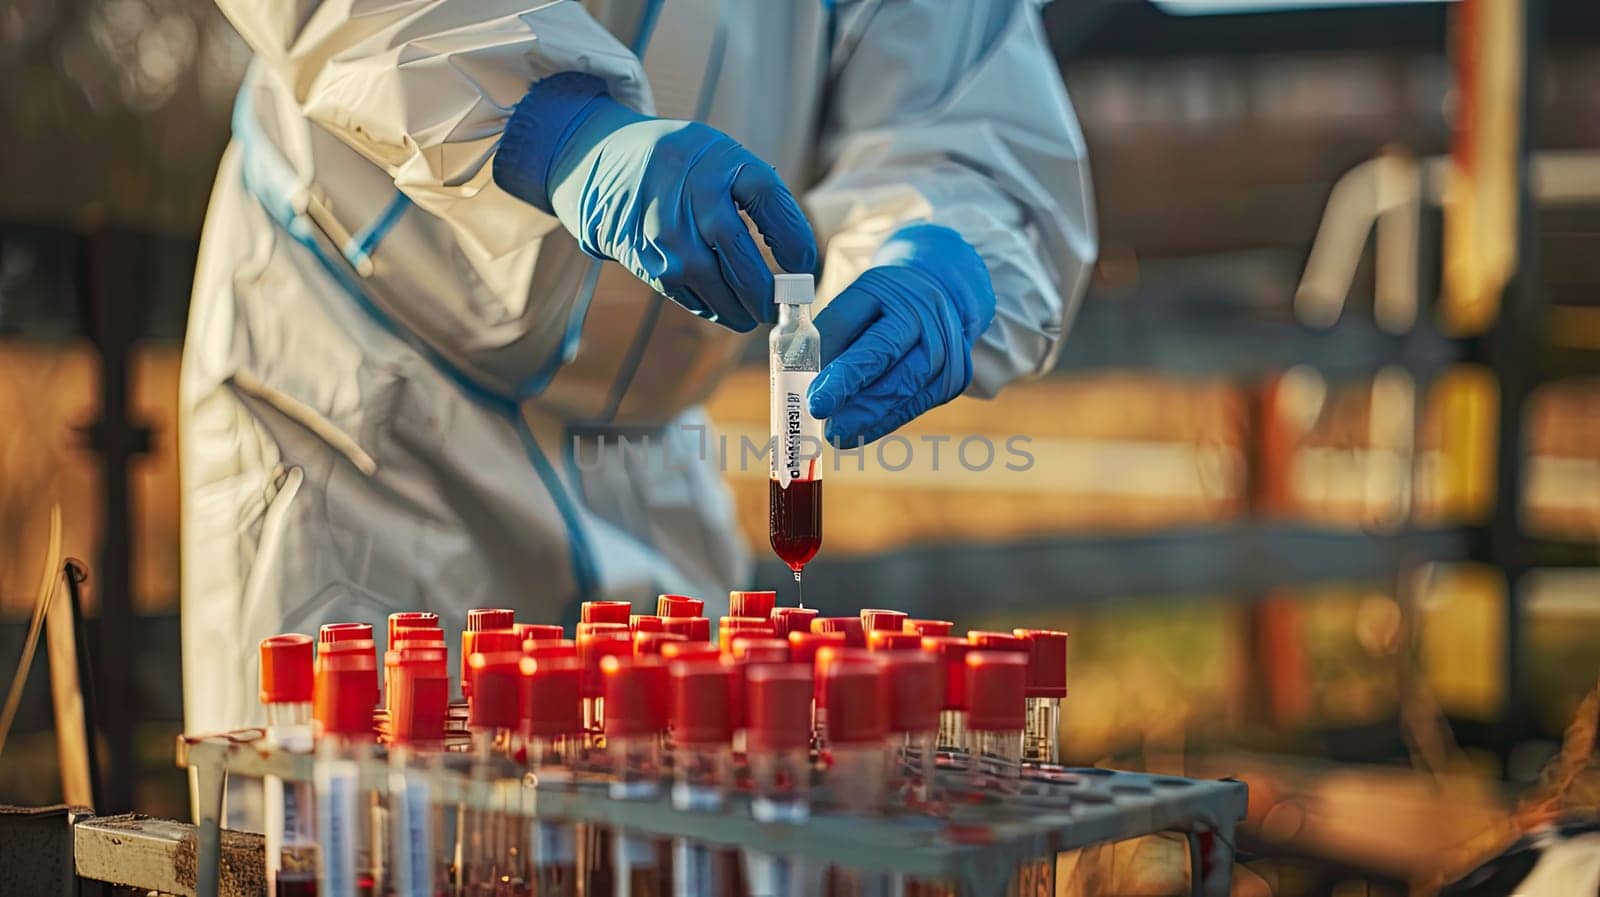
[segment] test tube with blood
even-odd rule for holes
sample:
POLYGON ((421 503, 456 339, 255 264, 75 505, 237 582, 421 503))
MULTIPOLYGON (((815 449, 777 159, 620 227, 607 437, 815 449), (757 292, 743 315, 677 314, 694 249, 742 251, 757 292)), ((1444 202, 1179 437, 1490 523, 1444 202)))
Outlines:
MULTIPOLYGON (((819 652, 824 647, 839 649, 845 648, 846 635, 842 632, 791 632, 789 636, 791 662, 804 664, 814 670, 819 652)), ((809 746, 820 752, 824 747, 826 706, 819 700, 821 690, 820 685, 815 688, 809 717, 812 733, 809 746)))
POLYGON ((938 659, 918 651, 893 651, 881 655, 888 693, 889 731, 894 741, 896 778, 893 784, 898 787, 909 806, 925 805, 938 798, 936 783, 936 750, 939 716, 943 702, 944 671, 938 659))
MULTIPOLYGON (((544 654, 525 655, 520 662, 522 710, 526 737, 526 766, 529 776, 523 795, 529 807, 536 806, 537 794, 569 790, 574 784, 584 736, 580 683, 584 668, 575 656, 547 650, 544 654)), ((526 843, 533 891, 539 897, 576 897, 578 886, 578 856, 574 825, 547 818, 536 818, 527 825, 526 843)))

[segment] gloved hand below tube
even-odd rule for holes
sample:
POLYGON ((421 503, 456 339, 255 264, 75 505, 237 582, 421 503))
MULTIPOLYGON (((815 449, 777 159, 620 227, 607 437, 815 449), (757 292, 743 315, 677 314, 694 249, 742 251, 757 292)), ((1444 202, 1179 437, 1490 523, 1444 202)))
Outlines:
POLYGON ((579 73, 562 73, 534 83, 511 115, 494 162, 494 179, 502 189, 557 217, 589 255, 618 262, 658 292, 697 315, 743 333, 772 318, 772 277, 739 212, 749 215, 784 270, 810 273, 817 265, 816 241, 797 201, 772 167, 723 133, 701 123, 652 118, 636 112, 610 98, 601 79, 579 73))
POLYGON ((873 256, 873 265, 833 299, 815 320, 822 337, 823 367, 809 390, 809 410, 815 418, 826 419, 825 436, 834 445, 850 447, 880 439, 919 415, 962 394, 973 377, 972 348, 995 316, 995 296, 986 265, 975 249, 950 227, 917 223, 896 231, 873 256))

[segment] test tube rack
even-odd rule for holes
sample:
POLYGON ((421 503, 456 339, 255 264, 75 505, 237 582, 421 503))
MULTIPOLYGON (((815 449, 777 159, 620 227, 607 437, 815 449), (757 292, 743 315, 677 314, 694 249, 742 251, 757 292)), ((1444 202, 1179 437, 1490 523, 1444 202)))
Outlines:
MULTIPOLYGON (((1225 897, 1229 892, 1235 825, 1245 816, 1247 785, 1231 779, 1203 780, 1092 768, 1061 767, 1024 778, 1021 792, 1003 801, 956 804, 940 815, 911 812, 874 817, 833 814, 818 806, 803 824, 760 823, 751 816, 748 801, 735 794, 720 813, 679 811, 666 799, 622 802, 608 798, 603 778, 548 789, 516 779, 495 786, 520 790, 530 818, 625 828, 631 832, 808 859, 812 862, 945 883, 963 896, 1002 894, 1017 869, 1064 851, 1164 832, 1183 832, 1188 838, 1194 895, 1225 897)), ((228 776, 276 776, 286 781, 311 781, 313 757, 263 748, 258 729, 224 735, 178 738, 178 765, 190 769, 197 799, 195 892, 198 897, 217 897, 224 793, 228 776)), ((467 786, 466 755, 449 755, 438 789, 439 799, 453 804, 485 799, 467 786)), ((361 770, 362 787, 383 788, 389 770, 380 753, 361 770)))

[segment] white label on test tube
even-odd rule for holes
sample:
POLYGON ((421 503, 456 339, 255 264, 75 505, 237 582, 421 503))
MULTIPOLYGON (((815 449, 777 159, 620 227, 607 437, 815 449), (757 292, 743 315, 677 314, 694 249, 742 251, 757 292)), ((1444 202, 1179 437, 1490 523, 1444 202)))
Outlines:
POLYGON ((431 897, 431 874, 432 852, 429 821, 430 799, 429 783, 424 779, 401 772, 396 772, 401 779, 391 790, 397 805, 390 809, 399 828, 394 846, 394 861, 397 897, 431 897))
POLYGON ((355 762, 331 761, 317 764, 316 783, 318 811, 318 831, 322 840, 320 897, 356 897, 355 875, 356 851, 354 841, 359 769, 355 762))
POLYGON ((775 360, 770 374, 771 388, 771 427, 774 441, 770 476, 786 489, 792 480, 821 479, 820 466, 816 463, 822 449, 823 425, 809 413, 807 402, 808 390, 817 373, 808 371, 778 371, 775 360))

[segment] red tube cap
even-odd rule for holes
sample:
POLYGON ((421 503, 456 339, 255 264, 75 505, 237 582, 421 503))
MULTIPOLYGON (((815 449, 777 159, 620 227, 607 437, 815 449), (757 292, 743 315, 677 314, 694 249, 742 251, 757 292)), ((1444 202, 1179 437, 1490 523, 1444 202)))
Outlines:
POLYGON ((904 621, 909 615, 900 611, 889 609, 862 609, 859 614, 864 631, 870 632, 878 630, 901 631, 904 621))
POLYGON ((667 644, 677 642, 687 642, 686 638, 680 634, 655 631, 635 631, 633 635, 633 653, 637 655, 660 656, 662 648, 667 644))
POLYGON ((374 628, 369 624, 354 622, 327 623, 320 627, 318 635, 318 645, 329 644, 344 641, 373 641, 374 628))
POLYGON ((908 618, 902 621, 902 627, 904 631, 911 632, 924 636, 949 636, 953 628, 953 622, 944 620, 920 619, 908 618))
POLYGON ((786 638, 792 632, 810 633, 811 629, 811 621, 818 616, 818 611, 811 608, 787 607, 779 607, 772 610, 770 618, 774 625, 776 635, 781 638, 786 638))
POLYGON ((668 667, 660 657, 607 656, 601 662, 604 704, 604 726, 607 737, 620 737, 652 735, 666 730, 669 690, 668 667))
POLYGON ((629 621, 629 629, 634 632, 664 632, 664 623, 663 618, 657 615, 631 615, 629 621))
POLYGON ((943 709, 952 710, 964 710, 968 708, 967 676, 964 659, 975 647, 964 639, 946 636, 924 636, 922 642, 922 650, 940 660, 945 670, 944 700, 943 709))
POLYGON ((845 647, 846 637, 842 632, 797 632, 790 632, 789 638, 791 661, 814 665, 818 650, 824 646, 845 647))
POLYGON ((813 633, 838 632, 845 634, 847 646, 855 647, 866 647, 864 632, 861 621, 859 617, 819 617, 812 620, 811 627, 813 633))
POLYGON ((967 635, 968 641, 980 650, 991 651, 1006 651, 1026 654, 1030 651, 1025 639, 1009 632, 970 630, 967 635))
POLYGON ((904 651, 919 652, 921 648, 921 641, 922 637, 914 633, 897 630, 881 629, 867 631, 868 649, 875 651, 904 651))
POLYGON ((1026 721, 1026 688, 1028 661, 1026 655, 1008 651, 973 651, 965 657, 969 703, 967 728, 974 731, 1022 731, 1026 721))
POLYGON ((830 744, 852 744, 880 742, 887 738, 888 726, 887 682, 878 664, 853 661, 845 661, 828 665, 817 672, 822 675, 827 709, 826 721, 827 737, 830 744))
MULTIPOLYGON (((502 652, 492 653, 473 653, 469 659, 469 675, 473 683, 468 715, 468 727, 480 729, 513 729, 518 727, 522 716, 520 694, 521 684, 520 663, 522 656, 520 652, 502 652)), ((505 630, 508 636, 515 637, 509 630, 505 630)))
POLYGON ((441 628, 418 625, 416 626, 403 626, 396 630, 395 634, 390 643, 391 651, 407 644, 422 643, 444 643, 444 634, 441 628))
POLYGON ((349 736, 370 736, 373 728, 373 711, 378 701, 377 668, 374 642, 370 640, 332 642, 320 651, 316 664, 313 703, 314 717, 322 733, 349 736))
POLYGON ((627 634, 631 631, 626 620, 622 622, 581 622, 576 625, 575 632, 577 640, 581 642, 584 638, 595 635, 614 634, 627 634))
POLYGON ((259 646, 260 685, 259 695, 262 704, 311 702, 313 695, 313 643, 311 637, 301 634, 283 634, 263 639, 259 646))
POLYGON ((689 640, 695 642, 710 642, 710 622, 708 618, 697 616, 689 617, 675 616, 663 618, 663 631, 684 635, 689 640))
POLYGON ((1061 699, 1067 697, 1067 669, 1069 636, 1067 632, 1047 630, 1018 628, 1013 632, 1027 641, 1029 652, 1028 697, 1061 699))
POLYGON ((552 639, 562 639, 565 635, 563 627, 553 624, 515 623, 512 628, 523 642, 533 639, 545 640, 552 639))
POLYGON ((682 661, 715 660, 720 657, 720 650, 717 646, 705 641, 683 641, 666 642, 660 645, 660 655, 669 662, 682 661))
POLYGON ((620 601, 588 601, 582 603, 580 610, 580 620, 585 623, 617 623, 626 624, 632 613, 632 607, 630 602, 620 601))
POLYGON ((750 751, 775 751, 808 748, 811 734, 812 670, 809 664, 792 663, 752 666, 746 672, 746 686, 749 709, 746 739, 750 751))
POLYGON ((387 644, 391 649, 394 644, 396 634, 400 629, 418 627, 435 629, 440 628, 439 618, 436 613, 429 612, 411 611, 413 612, 398 612, 390 614, 387 621, 387 644))
POLYGON ((702 600, 688 596, 673 594, 660 594, 658 598, 656 615, 664 618, 687 617, 703 617, 704 604, 702 600))
POLYGON ((514 610, 499 608, 473 608, 467 612, 465 631, 478 631, 489 630, 510 629, 515 625, 514 610))
POLYGON ((460 673, 461 690, 463 697, 472 697, 475 684, 469 666, 469 659, 474 654, 495 654, 505 652, 520 652, 521 642, 512 628, 502 629, 470 630, 463 631, 461 652, 460 673))
POLYGON ((577 660, 570 658, 537 658, 524 656, 520 662, 522 711, 531 737, 551 738, 583 732, 580 686, 583 668, 577 660))
POLYGON ((825 683, 829 668, 843 663, 852 662, 876 665, 880 658, 865 649, 836 645, 822 645, 817 648, 813 662, 815 683, 814 701, 817 707, 826 707, 828 699, 825 683))
POLYGON ((922 653, 899 652, 888 655, 883 664, 889 696, 889 731, 894 732, 931 732, 938 730, 938 719, 943 704, 944 676, 942 666, 936 658, 922 653))
POLYGON ((555 639, 529 639, 524 641, 521 646, 524 655, 532 658, 553 660, 558 659, 578 659, 578 651, 576 642, 571 640, 557 638, 555 639))
POLYGON ((787 663, 790 659, 789 642, 783 639, 750 636, 741 634, 734 637, 731 646, 733 658, 744 663, 787 663))
POLYGON ((724 745, 731 739, 734 727, 730 704, 733 677, 741 672, 716 661, 673 662, 670 666, 671 692, 671 719, 674 742, 678 744, 703 744, 724 745))
POLYGON ((628 657, 632 655, 632 640, 630 635, 624 631, 581 636, 577 641, 578 655, 584 666, 584 676, 581 685, 583 697, 601 697, 604 693, 602 662, 609 657, 628 657))
POLYGON ((770 617, 776 602, 776 591, 729 591, 729 615, 737 617, 756 617, 765 619, 770 617))
POLYGON ((388 704, 392 739, 399 744, 442 741, 448 701, 448 677, 446 671, 446 652, 441 644, 438 648, 409 646, 387 652, 385 658, 389 687, 388 704))
POLYGON ((731 643, 734 635, 745 634, 761 637, 775 637, 775 632, 772 622, 766 617, 747 617, 725 616, 719 619, 719 643, 724 653, 731 653, 731 643))

